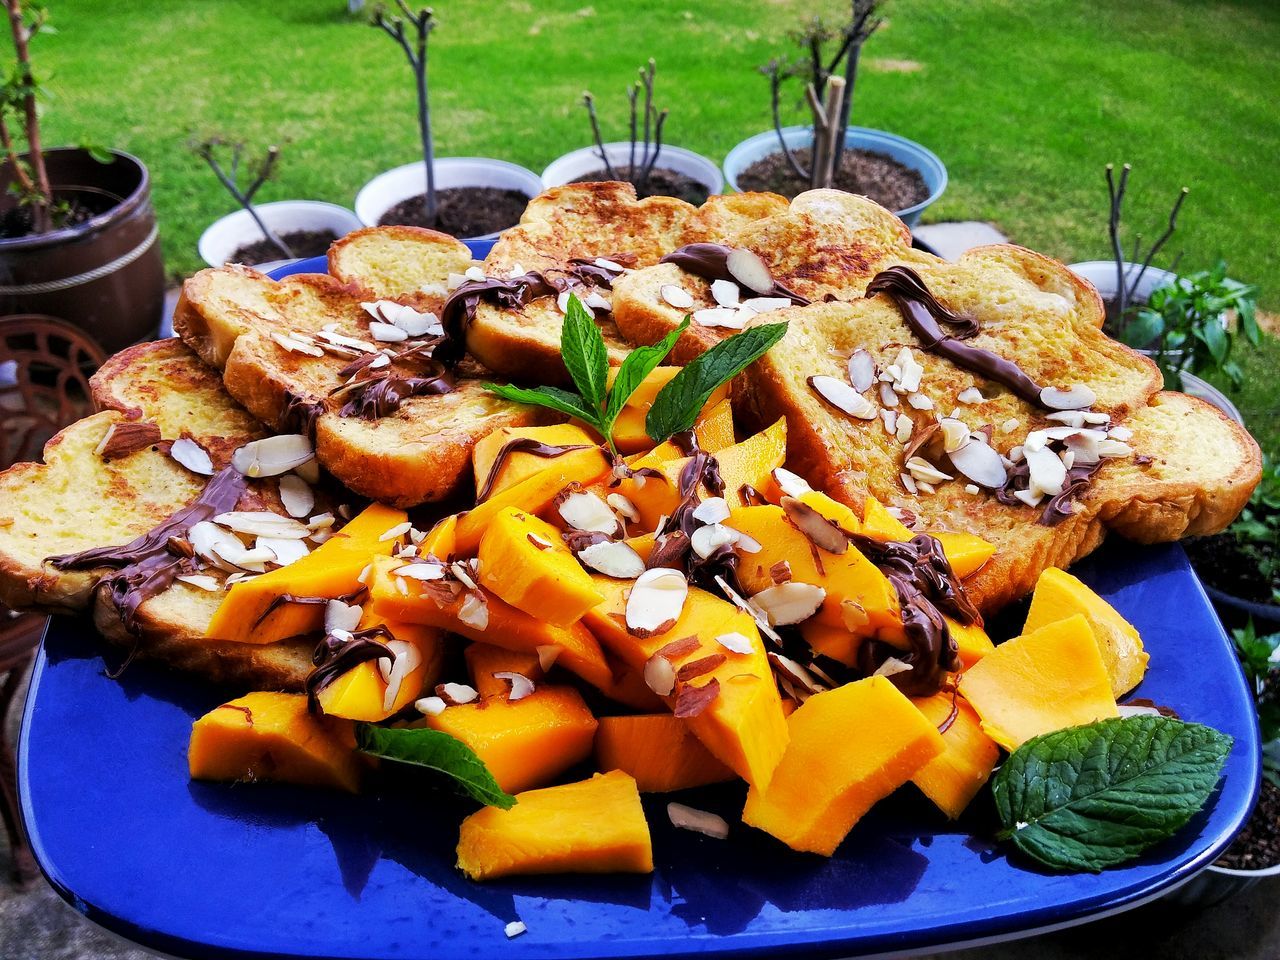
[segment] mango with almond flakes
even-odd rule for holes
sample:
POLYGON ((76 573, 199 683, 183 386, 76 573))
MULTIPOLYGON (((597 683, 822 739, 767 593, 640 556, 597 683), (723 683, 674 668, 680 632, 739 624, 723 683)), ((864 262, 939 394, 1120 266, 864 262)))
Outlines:
POLYGON ((403 677, 392 701, 387 701, 388 681, 384 680, 377 661, 364 661, 342 674, 318 691, 317 699, 325 715, 375 723, 387 719, 411 705, 438 681, 445 653, 445 638, 442 630, 417 624, 389 621, 368 609, 362 616, 358 629, 366 630, 381 626, 387 629, 396 640, 411 644, 417 650, 418 664, 403 677))
POLYGON ((544 674, 538 654, 533 651, 519 651, 511 650, 489 643, 469 643, 463 653, 471 682, 482 698, 505 695, 511 686, 506 679, 495 677, 496 673, 517 673, 534 682, 541 680, 544 674))
POLYGON ((564 543, 558 530, 542 520, 516 507, 508 507, 493 517, 479 544, 479 580, 483 586, 512 606, 556 626, 566 627, 580 619, 583 613, 603 599, 593 586, 591 577, 564 543))

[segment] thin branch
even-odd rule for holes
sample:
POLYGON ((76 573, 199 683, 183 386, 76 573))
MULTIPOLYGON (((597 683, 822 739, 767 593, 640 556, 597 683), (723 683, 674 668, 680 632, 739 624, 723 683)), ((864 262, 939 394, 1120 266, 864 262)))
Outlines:
POLYGON ((28 173, 25 165, 20 160, 8 126, 4 118, 2 109, 0 109, 0 147, 4 150, 19 186, 24 194, 32 194, 35 190, 35 186, 28 173))
POLYGON ((655 61, 650 58, 645 69, 641 67, 640 74, 645 93, 644 108, 644 143, 641 163, 643 168, 648 166, 653 109, 653 93, 655 66, 655 61))
POLYGON ((654 150, 642 177, 643 187, 647 190, 650 178, 659 157, 662 145, 662 131, 669 111, 665 109, 657 116, 654 126, 654 150))
POLYGON ((590 92, 583 92, 583 103, 587 110, 594 139, 597 146, 599 156, 603 163, 606 174, 612 180, 621 180, 611 163, 606 150, 594 104, 594 98, 590 92))
POLYGON ((793 173, 803 181, 809 181, 810 173, 804 170, 796 155, 787 145, 783 133, 780 112, 780 95, 783 77, 779 61, 775 59, 761 69, 770 80, 771 98, 771 112, 774 128, 781 152, 793 173))
POLYGON ((431 127, 429 100, 428 61, 428 36, 435 26, 433 10, 429 6, 413 10, 405 0, 395 0, 403 16, 388 17, 383 10, 377 10, 371 22, 397 42, 414 74, 417 103, 417 117, 420 135, 425 177, 425 214, 428 225, 434 225, 437 217, 437 199, 434 169, 434 144, 431 127), (406 21, 414 27, 415 39, 411 45, 405 29, 406 21))
POLYGON ((1189 188, 1183 186, 1170 212, 1166 229, 1151 247, 1133 283, 1129 294, 1131 299, 1143 276, 1150 266, 1154 258, 1169 239, 1175 231, 1177 218, 1181 208, 1189 192, 1189 188))
POLYGON ((33 228, 36 233, 47 233, 52 227, 51 219, 52 191, 43 153, 36 98, 36 84, 30 61, 29 40, 38 30, 41 23, 39 19, 29 28, 24 22, 23 0, 5 0, 17 61, 17 70, 23 90, 22 104, 24 117, 24 132, 27 143, 28 158, 35 187, 32 209, 33 228))
POLYGON ((833 163, 833 170, 840 170, 846 144, 847 134, 850 121, 861 51, 864 44, 884 23, 884 18, 876 16, 879 8, 879 0, 871 0, 859 11, 860 0, 851 0, 851 24, 847 31, 844 79, 845 86, 836 136, 836 148, 833 163))
POLYGON ((1115 180, 1113 164, 1107 164, 1105 170, 1106 178, 1110 200, 1109 225, 1109 233, 1117 274, 1117 289, 1115 307, 1117 322, 1121 322, 1127 308, 1127 288, 1125 280, 1125 266, 1119 236, 1122 199, 1131 167, 1127 163, 1123 167, 1118 186, 1115 180))
MULTIPOLYGON (((294 259, 295 253, 263 221, 252 203, 252 197, 269 176, 278 158, 279 148, 275 146, 269 148, 260 165, 258 175, 247 191, 242 191, 237 182, 224 171, 215 154, 215 146, 219 145, 219 141, 211 140, 200 144, 196 149, 197 154, 203 158, 224 187, 250 216, 265 238, 289 259, 294 259)), ((233 157, 237 159, 243 148, 243 144, 234 144, 233 157)), ((238 170, 238 163, 233 160, 234 166, 238 170)))
POLYGON ((628 180, 634 182, 635 174, 636 148, 637 118, 637 103, 639 88, 639 84, 633 84, 628 87, 629 111, 629 149, 628 180))

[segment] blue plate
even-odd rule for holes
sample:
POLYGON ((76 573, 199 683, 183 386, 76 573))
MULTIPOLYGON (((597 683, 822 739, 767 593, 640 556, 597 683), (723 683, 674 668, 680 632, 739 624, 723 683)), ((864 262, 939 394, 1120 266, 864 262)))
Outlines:
MULTIPOLYGON (((22 728, 19 767, 22 810, 37 858, 54 887, 82 914, 131 939, 170 954, 195 957, 451 958, 648 957, 708 954, 765 957, 788 953, 828 956, 922 950, 1027 934, 1138 904, 1178 885, 1212 862, 1248 818, 1259 788, 1259 737, 1250 695, 1223 631, 1179 546, 1137 547, 1116 540, 1075 570, 1139 628, 1152 658, 1139 693, 1236 738, 1221 783, 1206 807, 1179 834, 1130 865, 1095 876, 1046 874, 989 840, 994 822, 988 799, 980 799, 958 824, 949 824, 909 786, 871 812, 830 860, 792 853, 765 835, 738 825, 726 843, 675 830, 668 825, 662 797, 646 800, 656 864, 654 876, 550 877, 471 884, 453 868, 457 823, 468 807, 448 791, 409 781, 383 793, 354 797, 271 785, 233 786, 189 781, 185 753, 192 720, 225 699, 221 690, 160 668, 135 663, 118 682, 106 678, 100 642, 88 622, 55 618, 36 663, 22 728), (508 942, 503 925, 520 918, 529 932, 508 942)), ((737 820, 742 788, 719 787, 680 798, 737 820)))

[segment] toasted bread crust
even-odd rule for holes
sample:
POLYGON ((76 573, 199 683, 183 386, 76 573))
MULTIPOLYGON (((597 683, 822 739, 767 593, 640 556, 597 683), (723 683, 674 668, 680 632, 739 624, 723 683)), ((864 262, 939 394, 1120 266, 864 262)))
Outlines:
POLYGON ((438 313, 448 293, 447 280, 450 273, 462 274, 472 263, 471 250, 461 241, 438 231, 412 226, 383 226, 357 230, 334 242, 327 253, 329 273, 366 300, 391 299, 410 304, 419 309, 438 313))

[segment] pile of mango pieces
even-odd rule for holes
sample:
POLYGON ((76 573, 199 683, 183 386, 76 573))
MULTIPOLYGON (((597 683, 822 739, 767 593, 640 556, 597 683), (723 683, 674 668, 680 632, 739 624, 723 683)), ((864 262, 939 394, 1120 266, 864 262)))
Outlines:
MULTIPOLYGON (((1002 753, 1039 734, 1118 715, 1117 699, 1141 680, 1148 661, 1136 629, 1071 574, 1051 568, 1039 579, 1023 634, 996 647, 980 625, 950 623, 962 666, 934 696, 908 698, 886 672, 842 684, 809 686, 769 638, 777 627, 797 628, 814 651, 854 668, 860 644, 870 638, 905 645, 895 588, 856 548, 826 552, 789 521, 779 502, 794 497, 847 532, 886 542, 917 536, 880 503, 868 498, 860 514, 785 471, 786 421, 737 442, 727 390, 710 399, 693 429, 699 449, 715 457, 724 491, 700 490, 702 515, 728 531, 714 542, 734 550, 740 590, 720 595, 686 583, 667 620, 640 629, 632 598, 663 523, 679 506, 690 445, 646 441, 643 414, 676 368, 659 367, 633 396, 615 437, 630 469, 619 471, 590 431, 572 424, 496 430, 473 451, 477 486, 487 496, 473 508, 419 532, 404 512, 373 503, 313 552, 285 567, 232 585, 209 626, 209 637, 257 645, 314 632, 339 639, 374 629, 395 656, 361 661, 316 690, 314 704, 303 694, 256 692, 224 704, 195 722, 188 752, 194 778, 233 781, 268 779, 358 792, 374 762, 356 749, 355 722, 438 729, 467 745, 517 803, 508 810, 485 806, 462 822, 457 864, 472 879, 550 872, 650 872, 651 838, 639 797, 738 779, 749 784, 742 820, 796 849, 829 856, 870 807, 911 781, 949 818, 959 817, 990 776, 1002 753), (802 620, 778 620, 751 599, 778 585, 783 581, 820 587, 823 601, 802 620), (582 543, 625 543, 639 560, 626 575, 606 576, 583 561, 582 543), (461 645, 468 678, 443 676, 448 652, 461 645), (325 624, 332 605, 296 599, 326 597, 355 618, 325 624), (550 456, 520 451, 517 438, 567 451, 550 456), (587 760, 599 771, 588 780, 559 782, 587 760)), ((992 546, 974 535, 935 532, 957 577, 972 575, 992 555, 992 546)))

